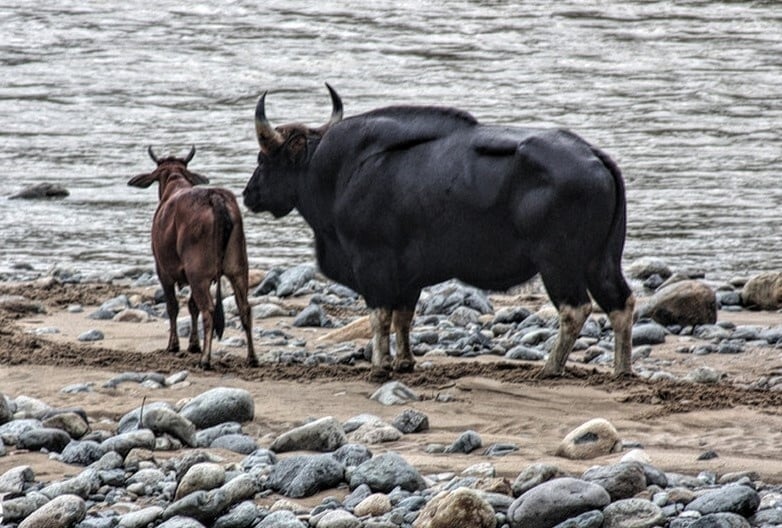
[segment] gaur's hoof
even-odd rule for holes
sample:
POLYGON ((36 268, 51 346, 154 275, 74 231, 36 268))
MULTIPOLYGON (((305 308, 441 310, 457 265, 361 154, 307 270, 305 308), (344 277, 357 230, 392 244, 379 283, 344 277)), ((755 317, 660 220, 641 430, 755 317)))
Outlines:
POLYGON ((562 374, 562 372, 551 369, 544 368, 536 375, 536 378, 541 379, 550 379, 560 377, 562 374))
POLYGON ((257 358, 248 358, 246 363, 248 367, 257 367, 259 366, 259 362, 257 358))
POLYGON ((199 362, 199 366, 202 367, 200 368, 206 371, 211 371, 212 369, 211 363, 209 363, 199 362))
POLYGON ((200 354, 201 352, 201 347, 199 346, 192 346, 192 345, 188 347, 187 351, 192 354, 200 354))
POLYGON ((614 372, 613 376, 612 377, 617 380, 631 380, 636 378, 636 375, 631 371, 621 371, 619 372, 614 372))

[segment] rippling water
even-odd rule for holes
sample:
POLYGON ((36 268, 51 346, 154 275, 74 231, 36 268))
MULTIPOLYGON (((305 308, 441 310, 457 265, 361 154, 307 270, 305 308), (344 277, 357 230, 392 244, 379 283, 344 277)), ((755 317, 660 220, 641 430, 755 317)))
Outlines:
MULTIPOLYGON (((659 255, 675 268, 695 268, 713 279, 782 268, 779 206, 782 199, 782 11, 775 2, 673 2, 577 0, 510 2, 348 1, 293 2, 285 0, 208 2, 80 0, 0 2, 0 273, 23 264, 40 273, 57 266, 93 274, 152 264, 148 232, 157 192, 126 187, 129 177, 154 167, 145 150, 151 143, 158 153, 186 153, 192 143, 199 149, 191 167, 239 194, 253 170, 257 151, 252 122, 255 102, 262 91, 270 90, 266 111, 273 123, 300 121, 316 124, 329 118, 330 104, 323 82, 328 81, 342 94, 347 116, 391 103, 446 104, 467 109, 483 122, 568 127, 605 149, 620 163, 627 181, 629 225, 625 259, 659 255), (65 200, 25 201, 4 199, 24 187, 39 182, 60 183, 72 193, 65 200)), ((260 267, 312 260, 311 231, 297 215, 280 220, 246 214, 250 261, 260 267)))

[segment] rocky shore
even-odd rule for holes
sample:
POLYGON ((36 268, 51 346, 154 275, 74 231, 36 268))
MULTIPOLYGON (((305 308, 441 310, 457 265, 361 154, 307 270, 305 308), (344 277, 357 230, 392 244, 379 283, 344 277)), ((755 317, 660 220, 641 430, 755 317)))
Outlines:
MULTIPOLYGON (((418 365, 416 375, 377 387, 348 411, 334 402, 332 414, 304 415, 262 432, 257 422, 263 401, 227 378, 214 387, 171 402, 173 393, 192 382, 187 356, 170 362, 168 368, 119 371, 99 386, 85 380, 56 388, 74 406, 51 404, 28 393, 4 391, 0 403, 2 526, 123 527, 169 526, 366 528, 507 527, 774 526, 782 523, 782 484, 755 469, 723 471, 708 468, 691 474, 670 470, 664 460, 653 460, 642 435, 627 439, 612 420, 593 415, 563 433, 546 458, 509 469, 506 462, 528 447, 510 434, 496 440, 496 430, 450 427, 434 441, 424 440, 438 421, 437 406, 422 412, 419 402, 457 406, 459 397, 436 374, 444 363, 492 365, 494 374, 541 367, 556 335, 557 318, 538 285, 532 284, 499 297, 451 281, 426 290, 419 305, 411 338, 418 365), (144 404, 100 414, 77 403, 116 390, 144 391, 144 404), (36 472, 35 465, 10 463, 23 453, 36 454, 71 469, 60 475, 36 472), (418 453, 441 459, 437 472, 416 463, 418 453)), ((775 310, 779 279, 775 273, 712 284, 696 273, 676 273, 652 258, 628 266, 639 301, 633 333, 635 381, 630 382, 627 402, 633 401, 633 388, 642 385, 654 399, 673 395, 671 413, 727 405, 777 406, 782 372, 761 366, 749 372, 733 366, 776 355, 782 336, 782 324, 743 324, 751 309, 775 310), (699 395, 731 394, 732 402, 698 401, 699 395)), ((166 318, 153 274, 136 271, 111 279, 105 290, 85 285, 76 273, 60 272, 25 283, 4 283, 0 291, 0 311, 20 344, 0 347, 0 369, 18 363, 12 346, 39 350, 65 343, 86 355, 109 342, 117 325, 141 342, 154 323, 161 330, 166 318), (85 324, 74 336, 46 315, 77 318, 85 324), (68 296, 68 288, 81 289, 80 296, 68 296)), ((322 279, 311 265, 256 274, 252 294, 255 334, 264 370, 297 366, 304 371, 330 368, 360 372, 371 352, 364 304, 354 292, 322 279)), ((585 327, 570 359, 576 372, 607 373, 612 360, 612 335, 605 314, 594 313, 585 327)), ((215 354, 227 364, 243 353, 245 344, 237 331, 221 340, 215 354)), ((727 454, 704 446, 693 458, 706 463, 727 454)), ((224 301, 230 324, 238 328, 230 295, 224 301)), ((190 333, 188 317, 178 320, 181 336, 190 333)))

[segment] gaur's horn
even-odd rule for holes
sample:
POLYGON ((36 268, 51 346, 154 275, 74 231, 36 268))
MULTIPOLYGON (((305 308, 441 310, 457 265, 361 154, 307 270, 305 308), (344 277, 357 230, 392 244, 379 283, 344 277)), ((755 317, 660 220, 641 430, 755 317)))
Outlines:
POLYGON ((279 146, 285 141, 281 134, 272 127, 265 115, 265 98, 268 92, 264 92, 257 104, 255 112, 255 124, 258 141, 260 146, 264 147, 267 143, 271 146, 279 146))
POLYGON ((342 120, 343 116, 343 105, 341 99, 337 93, 332 87, 329 83, 324 83, 329 91, 331 97, 332 103, 332 113, 329 122, 327 123, 327 127, 335 124, 342 120))
POLYGON ((157 157, 154 153, 151 145, 149 145, 148 148, 148 153, 151 158, 155 163, 159 165, 160 163, 159 159, 157 157))
POLYGON ((187 164, 192 160, 195 154, 196 150, 194 144, 191 148, 190 152, 188 154, 184 159, 184 163, 187 164))

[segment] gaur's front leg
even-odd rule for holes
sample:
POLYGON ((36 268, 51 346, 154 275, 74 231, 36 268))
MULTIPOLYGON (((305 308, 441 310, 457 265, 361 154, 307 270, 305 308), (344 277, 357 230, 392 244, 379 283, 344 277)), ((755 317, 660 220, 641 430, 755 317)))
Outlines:
POLYGON ((391 309, 385 308, 378 308, 371 311, 370 319, 373 334, 372 351, 372 356, 370 376, 370 381, 384 381, 388 379, 391 368, 390 347, 389 336, 392 317, 392 313, 391 309))
POLYGON ((410 335, 411 323, 414 316, 414 310, 405 309, 403 310, 393 310, 392 325, 395 331, 396 337, 396 355, 394 363, 394 370, 398 372, 411 372, 414 370, 415 360, 412 354, 409 337, 410 335))

